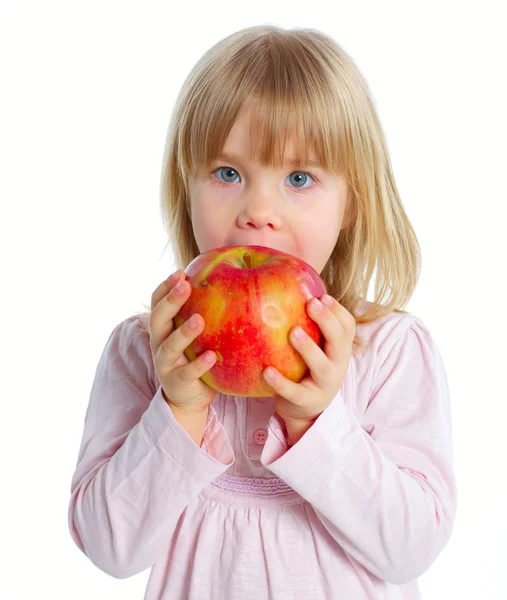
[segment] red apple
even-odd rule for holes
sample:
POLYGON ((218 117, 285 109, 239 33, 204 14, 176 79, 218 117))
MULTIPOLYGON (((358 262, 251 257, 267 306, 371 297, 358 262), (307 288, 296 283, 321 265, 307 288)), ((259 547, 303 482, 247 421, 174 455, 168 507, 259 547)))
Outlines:
POLYGON ((217 362, 200 379, 217 391, 230 395, 250 397, 269 397, 277 393, 263 379, 262 372, 268 366, 273 366, 291 381, 299 382, 308 371, 307 365, 288 339, 289 331, 298 325, 322 348, 324 340, 320 328, 306 313, 306 303, 313 297, 319 297, 326 293, 325 285, 316 271, 303 260, 268 247, 258 246, 225 246, 205 252, 194 259, 185 269, 186 277, 192 288, 190 296, 174 319, 176 327, 180 327, 192 314, 199 313, 205 321, 204 331, 185 350, 186 357, 191 361, 209 349, 217 353, 217 362))

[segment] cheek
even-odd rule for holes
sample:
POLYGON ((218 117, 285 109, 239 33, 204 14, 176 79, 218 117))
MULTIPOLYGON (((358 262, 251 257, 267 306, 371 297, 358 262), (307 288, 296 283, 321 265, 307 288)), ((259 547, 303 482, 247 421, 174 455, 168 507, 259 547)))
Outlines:
POLYGON ((192 226, 197 245, 201 253, 205 252, 208 250, 222 246, 228 229, 225 222, 224 217, 209 201, 192 202, 192 226))
POLYGON ((329 211, 323 219, 319 218, 315 219, 310 217, 303 223, 299 225, 297 237, 299 250, 302 256, 306 258, 307 262, 312 265, 319 274, 322 271, 334 248, 339 235, 338 213, 329 211))
POLYGON ((330 254, 337 240, 338 234, 338 230, 329 224, 320 226, 311 225, 306 227, 303 235, 304 235, 306 250, 314 255, 320 256, 324 253, 328 252, 330 254))
POLYGON ((192 218, 192 224, 195 238, 201 253, 219 245, 215 243, 216 231, 213 221, 206 219, 204 213, 198 212, 200 213, 193 213, 192 218))

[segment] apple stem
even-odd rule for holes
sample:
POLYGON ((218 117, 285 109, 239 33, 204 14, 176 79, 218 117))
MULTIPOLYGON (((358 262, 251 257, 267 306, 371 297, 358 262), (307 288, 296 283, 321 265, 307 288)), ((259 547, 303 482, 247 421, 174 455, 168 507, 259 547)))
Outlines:
POLYGON ((247 266, 247 268, 252 268, 251 259, 251 257, 249 253, 245 253, 243 258, 247 266))

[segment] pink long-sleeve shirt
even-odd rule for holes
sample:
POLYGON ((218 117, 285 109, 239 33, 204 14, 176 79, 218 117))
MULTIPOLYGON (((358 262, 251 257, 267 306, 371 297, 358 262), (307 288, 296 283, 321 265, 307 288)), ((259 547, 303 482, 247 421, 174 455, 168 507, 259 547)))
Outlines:
POLYGON ((148 333, 141 328, 142 315, 128 317, 113 330, 100 358, 90 396, 76 469, 72 479, 68 520, 73 541, 98 568, 116 578, 126 578, 151 568, 145 600, 290 600, 419 600, 417 578, 429 568, 450 537, 456 510, 456 486, 454 478, 450 405, 446 374, 437 347, 423 321, 411 313, 391 313, 373 323, 356 325, 356 333, 369 341, 367 351, 351 356, 345 379, 335 398, 298 442, 290 447, 283 422, 275 413, 274 398, 255 399, 217 394, 211 405, 201 447, 197 446, 177 421, 164 400, 152 360, 148 333))

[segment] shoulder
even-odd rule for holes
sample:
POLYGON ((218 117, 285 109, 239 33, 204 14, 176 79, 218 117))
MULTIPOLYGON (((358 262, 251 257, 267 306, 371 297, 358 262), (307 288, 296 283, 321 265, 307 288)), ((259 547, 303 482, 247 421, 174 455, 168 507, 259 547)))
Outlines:
MULTIPOLYGON (((409 311, 402 312, 392 311, 369 323, 356 323, 356 334, 365 347, 358 350, 351 360, 356 384, 362 393, 361 401, 364 406, 368 400, 372 391, 386 377, 395 373, 409 375, 420 371, 435 370, 441 370, 441 359, 439 351, 427 326, 419 316, 409 311)), ((363 313, 372 303, 363 300, 354 311, 356 317, 363 313)))
MULTIPOLYGON (((365 347, 358 350, 357 357, 357 366, 362 370, 378 371, 379 367, 387 361, 390 362, 404 356, 406 361, 410 361, 415 364, 432 363, 440 359, 440 354, 434 339, 426 324, 421 317, 409 311, 397 311, 393 310, 369 323, 356 323, 356 334, 365 347)), ((365 312, 373 303, 362 300, 354 312, 356 317, 365 312)))
POLYGON ((139 313, 126 318, 117 324, 112 331, 108 340, 108 345, 115 345, 118 351, 125 352, 131 347, 144 348, 149 347, 149 338, 148 321, 147 316, 143 313, 139 313))
MULTIPOLYGON (((426 326, 420 317, 409 311, 401 311, 393 310, 369 323, 356 323, 356 335, 366 342, 370 353, 378 354, 385 351, 407 336, 409 331, 413 331, 428 332, 426 326)), ((366 310, 375 305, 372 302, 361 300, 354 312, 355 317, 361 316, 366 310)))
POLYGON ((156 385, 156 378, 151 351, 148 326, 149 316, 145 313, 138 313, 126 318, 117 324, 112 331, 106 344, 105 352, 110 359, 112 359, 126 368, 131 372, 142 372, 156 385))
MULTIPOLYGON (((442 357, 434 338, 427 325, 421 317, 409 311, 392 311, 375 320, 368 323, 357 323, 356 328, 356 335, 365 341, 366 349, 359 353, 359 360, 369 365, 372 371, 376 372, 385 364, 387 368, 396 361, 403 361, 405 368, 437 368, 441 368, 442 357)), ((362 301, 360 312, 363 313, 366 308, 373 303, 362 301)), ((357 315, 357 311, 353 312, 357 315)))

